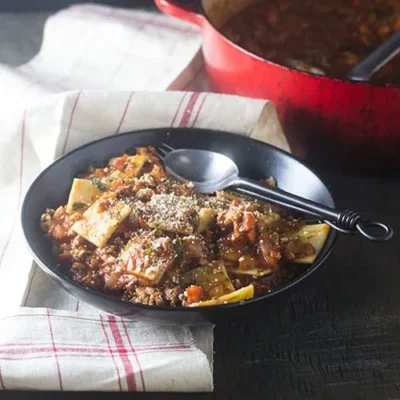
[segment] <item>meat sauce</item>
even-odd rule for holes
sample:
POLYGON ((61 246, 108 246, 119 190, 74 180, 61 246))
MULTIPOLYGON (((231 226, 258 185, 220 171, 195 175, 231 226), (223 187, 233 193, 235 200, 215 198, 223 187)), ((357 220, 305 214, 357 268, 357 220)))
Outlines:
MULTIPOLYGON (((41 227, 52 244, 60 271, 85 287, 115 296, 126 301, 151 305, 186 306, 202 306, 241 301, 273 291, 300 274, 315 260, 329 232, 327 224, 309 225, 288 215, 285 210, 257 200, 227 192, 206 195, 198 193, 190 183, 182 184, 168 177, 153 148, 139 148, 135 156, 124 154, 111 159, 103 168, 92 168, 74 179, 67 204, 54 209, 46 209, 41 218, 41 227)), ((264 184, 275 184, 274 179, 267 179, 264 184)))
MULTIPOLYGON (((364 59, 377 47, 392 35, 396 30, 400 30, 400 1, 396 0, 290 0, 269 0, 255 2, 227 20, 220 30, 223 34, 243 48, 259 56, 283 65, 305 71, 335 78, 345 78, 346 74, 358 63, 364 59)), ((400 53, 372 77, 371 82, 378 83, 400 83, 400 53)))

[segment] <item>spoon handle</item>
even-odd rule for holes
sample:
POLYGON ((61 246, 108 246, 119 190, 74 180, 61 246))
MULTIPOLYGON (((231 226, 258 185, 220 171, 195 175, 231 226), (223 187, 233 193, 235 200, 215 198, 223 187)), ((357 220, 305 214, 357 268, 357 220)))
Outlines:
POLYGON ((373 74, 377 71, 384 65, 390 61, 400 50, 400 30, 394 33, 390 38, 377 48, 371 53, 362 61, 351 70, 347 75, 347 79, 358 81, 366 81, 370 80, 373 74))
POLYGON ((371 241, 388 241, 393 235, 393 231, 390 226, 378 221, 363 221, 360 215, 353 211, 349 210, 345 210, 341 211, 301 197, 271 186, 263 185, 249 179, 243 178, 237 178, 230 186, 234 187, 241 193, 260 198, 267 201, 290 209, 307 213, 322 218, 324 222, 328 224, 333 228, 342 233, 351 234, 359 233, 371 241), (375 234, 367 232, 367 228, 380 228, 381 232, 375 234))

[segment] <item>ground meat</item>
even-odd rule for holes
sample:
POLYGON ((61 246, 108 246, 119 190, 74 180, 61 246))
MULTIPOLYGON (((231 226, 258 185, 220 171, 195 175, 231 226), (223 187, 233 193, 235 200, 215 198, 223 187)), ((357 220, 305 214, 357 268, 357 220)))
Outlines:
POLYGON ((167 288, 164 291, 164 297, 167 304, 172 306, 176 306, 181 305, 181 298, 183 294, 183 289, 179 288, 181 287, 175 286, 177 287, 167 288))
POLYGON ((136 192, 136 191, 133 185, 129 183, 127 183, 118 187, 115 191, 116 195, 117 193, 117 198, 122 200, 123 199, 129 197, 135 196, 136 192))
POLYGON ((104 284, 97 271, 88 268, 81 264, 76 268, 71 268, 73 279, 77 282, 88 288, 96 290, 102 290, 104 285, 104 284))
POLYGON ((70 229, 76 220, 80 219, 80 213, 74 213, 70 216, 66 211, 66 206, 59 206, 55 211, 48 209, 41 217, 41 225, 42 229, 46 232, 49 238, 55 241, 60 242, 65 242, 72 239, 77 234, 70 229))
POLYGON ((234 225, 239 223, 242 217, 243 213, 242 209, 238 207, 238 203, 236 202, 232 202, 228 210, 220 212, 217 217, 217 223, 219 228, 223 231, 230 231, 234 229, 234 225))
POLYGON ((196 193, 193 187, 190 186, 186 184, 174 184, 171 186, 171 190, 178 196, 182 196, 189 197, 195 195, 196 193))
POLYGON ((148 188, 143 188, 139 190, 136 195, 139 200, 144 201, 150 201, 151 198, 154 193, 154 191, 148 188))
POLYGON ((103 262, 108 263, 114 263, 118 257, 120 253, 122 247, 125 245, 126 241, 124 241, 119 237, 114 237, 109 240, 109 244, 102 248, 97 248, 96 253, 102 260, 103 262))
POLYGON ((128 287, 132 287, 136 285, 139 285, 139 281, 135 276, 127 274, 122 274, 119 280, 119 284, 125 289, 123 290, 127 290, 128 287))
POLYGON ((208 263, 208 254, 206 245, 204 239, 199 235, 192 235, 182 239, 181 242, 183 249, 183 253, 184 265, 191 266, 195 266, 208 263))
POLYGON ((157 305, 159 306, 164 305, 164 301, 162 293, 159 289, 150 287, 137 287, 133 292, 129 300, 134 303, 138 303, 150 305, 157 305))

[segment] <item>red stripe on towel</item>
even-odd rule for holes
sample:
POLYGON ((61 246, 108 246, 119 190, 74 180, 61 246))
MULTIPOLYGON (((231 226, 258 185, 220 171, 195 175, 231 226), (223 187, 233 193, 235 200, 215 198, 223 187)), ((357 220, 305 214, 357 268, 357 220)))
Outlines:
MULTIPOLYGON (((96 353, 102 354, 107 353, 107 354, 111 353, 116 355, 123 354, 131 354, 145 352, 155 352, 161 350, 180 350, 189 349, 190 345, 182 343, 183 344, 167 345, 169 344, 161 345, 147 345, 137 346, 138 350, 132 349, 134 348, 128 349, 126 347, 112 346, 111 345, 106 347, 102 346, 89 345, 85 344, 80 347, 76 344, 72 345, 57 344, 57 354, 59 355, 63 353, 75 353, 79 354, 87 352, 95 354, 96 353)), ((36 345, 20 343, 11 345, 16 348, 9 348, 10 346, 6 344, 4 345, 0 345, 0 355, 21 355, 41 353, 53 353, 53 345, 47 344, 36 345), (33 347, 26 347, 31 346, 33 347)))
POLYGON ((182 96, 177 108, 175 114, 171 123, 170 126, 173 127, 178 115, 183 102, 188 93, 186 91, 182 96))
POLYGON ((52 326, 50 313, 48 309, 47 311, 48 323, 49 327, 51 340, 52 344, 53 351, 57 369, 57 373, 59 381, 60 390, 63 391, 63 387, 62 380, 61 372, 59 362, 57 355, 57 349, 55 344, 52 326))
MULTIPOLYGON (((128 342, 131 348, 131 350, 135 358, 137 365, 139 369, 140 376, 142 385, 142 391, 145 392, 146 392, 146 388, 143 371, 137 355, 136 351, 133 346, 129 336, 125 322, 122 319, 122 323, 124 330, 125 334, 128 340, 128 342)), ((177 345, 176 349, 177 348, 181 348, 182 347, 181 345, 177 345)), ((152 349, 156 348, 153 345, 152 349)))
POLYGON ((185 109, 184 114, 179 124, 179 127, 186 127, 188 124, 191 117, 191 114, 196 103, 201 93, 197 92, 193 92, 191 96, 187 105, 185 109))
POLYGON ((130 392, 136 390, 136 385, 133 368, 129 358, 127 355, 125 346, 119 330, 118 325, 114 316, 108 316, 108 320, 113 337, 118 350, 118 353, 124 367, 126 374, 127 387, 130 392))
POLYGON ((205 94, 199 106, 198 110, 191 126, 194 127, 201 112, 206 99, 208 95, 209 94, 205 94))
POLYGON ((127 113, 132 97, 134 93, 134 91, 132 91, 128 99, 122 115, 118 126, 116 131, 114 135, 116 135, 118 134, 120 130, 127 113))
POLYGON ((120 373, 119 369, 112 351, 111 348, 110 342, 108 337, 103 319, 103 318, 100 314, 100 318, 103 331, 108 345, 109 351, 116 369, 118 380, 119 390, 122 391, 122 387, 120 373))

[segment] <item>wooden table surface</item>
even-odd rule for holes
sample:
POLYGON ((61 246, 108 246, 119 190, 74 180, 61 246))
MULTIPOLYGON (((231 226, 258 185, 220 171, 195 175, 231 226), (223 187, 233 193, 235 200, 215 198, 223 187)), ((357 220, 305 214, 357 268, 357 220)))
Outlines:
POLYGON ((145 394, 73 393, 3 392, 0 397, 9 400, 36 399, 78 400, 83 399, 139 399, 147 400, 198 399, 236 400, 243 399, 339 399, 363 400, 400 399, 400 256, 398 235, 400 231, 400 179, 395 177, 370 177, 340 172, 316 170, 331 187, 338 205, 355 209, 368 216, 392 223, 396 235, 390 243, 377 244, 355 236, 341 236, 332 255, 325 265, 308 279, 288 293, 277 296, 275 302, 265 302, 265 312, 215 326, 215 361, 214 366, 215 392, 211 394, 145 394))
POLYGON ((266 302, 264 312, 217 326, 215 330, 215 361, 214 365, 215 393, 209 394, 147 394, 0 392, 0 398, 6 400, 38 399, 42 400, 121 399, 165 400, 196 399, 238 400, 243 399, 302 399, 374 400, 387 399, 400 399, 400 243, 398 237, 400 230, 400 177, 369 177, 355 174, 316 169, 333 191, 338 206, 350 207, 372 218, 377 218, 390 222, 395 230, 395 237, 390 243, 376 244, 359 237, 340 237, 332 255, 325 265, 307 280, 289 292, 279 296, 272 302, 266 302))

